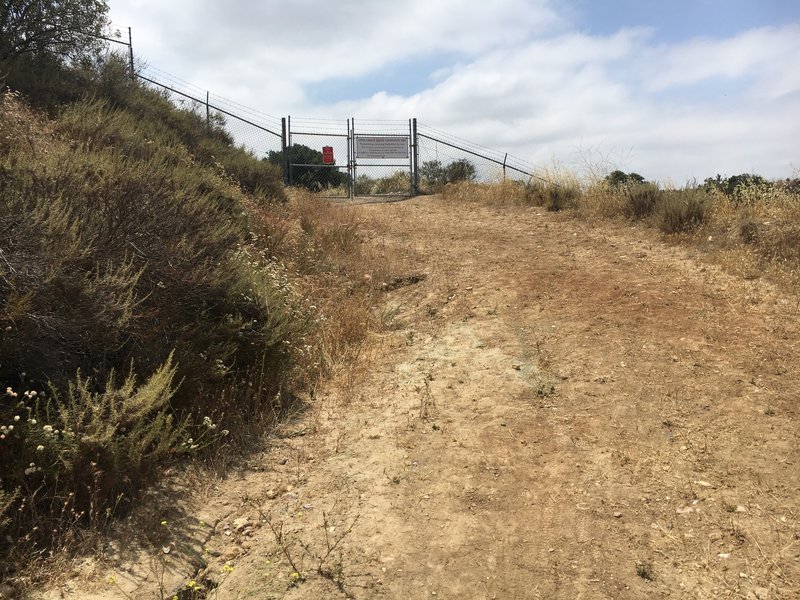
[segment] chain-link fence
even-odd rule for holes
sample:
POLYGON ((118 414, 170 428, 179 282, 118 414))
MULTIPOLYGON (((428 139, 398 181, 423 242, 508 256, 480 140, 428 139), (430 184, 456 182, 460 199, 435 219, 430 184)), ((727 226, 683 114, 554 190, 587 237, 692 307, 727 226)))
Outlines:
POLYGON ((140 68, 136 75, 139 80, 165 93, 177 106, 195 112, 205 118, 208 126, 222 126, 231 136, 234 143, 247 149, 256 157, 280 164, 282 153, 284 136, 282 119, 263 113, 197 87, 170 74, 151 66, 140 68))
MULTIPOLYGON (((534 178, 544 180, 532 163, 499 150, 477 144, 424 124, 418 124, 416 119, 402 120, 378 120, 294 118, 281 118, 272 116, 207 91, 148 64, 134 74, 138 79, 166 93, 177 105, 204 116, 209 127, 222 125, 234 142, 250 151, 258 158, 280 165, 285 184, 299 186, 329 197, 342 198, 357 196, 408 196, 439 191, 445 184, 462 181, 493 182, 509 179, 528 181, 534 178)), ((135 67, 131 35, 128 27, 128 40, 102 38, 128 47, 132 74, 135 67)))
POLYGON ((420 123, 417 128, 417 141, 418 153, 416 175, 419 181, 418 187, 421 192, 429 192, 436 191, 446 184, 461 181, 496 182, 508 179, 527 181, 533 178, 541 179, 532 163, 502 151, 477 144, 420 123))

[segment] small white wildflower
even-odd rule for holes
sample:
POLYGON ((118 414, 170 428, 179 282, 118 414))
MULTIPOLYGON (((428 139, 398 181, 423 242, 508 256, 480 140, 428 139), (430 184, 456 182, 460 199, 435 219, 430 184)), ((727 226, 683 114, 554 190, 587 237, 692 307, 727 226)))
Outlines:
POLYGON ((43 427, 43 431, 46 433, 52 433, 53 431, 53 427, 50 425, 44 425, 43 427))
POLYGON ((44 450, 46 448, 42 445, 38 445, 36 449, 36 450, 40 452, 44 450))
POLYGON ((37 420, 35 419, 30 419, 30 421, 29 421, 31 425, 35 425, 37 424, 37 420))
POLYGON ((9 432, 13 431, 14 427, 13 425, 9 425, 7 428, 7 432, 8 430, 9 432))
POLYGON ((15 415, 13 420, 16 422, 18 422, 20 420, 20 416, 19 415, 15 415))

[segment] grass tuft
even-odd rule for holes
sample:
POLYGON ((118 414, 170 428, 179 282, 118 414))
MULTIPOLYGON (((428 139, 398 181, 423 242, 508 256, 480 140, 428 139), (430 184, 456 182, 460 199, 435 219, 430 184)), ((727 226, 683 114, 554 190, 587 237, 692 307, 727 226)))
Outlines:
POLYGON ((702 190, 695 188, 687 188, 680 190, 669 190, 662 193, 654 204, 654 218, 657 227, 664 233, 681 233, 691 231, 708 220, 712 203, 710 197, 702 190))

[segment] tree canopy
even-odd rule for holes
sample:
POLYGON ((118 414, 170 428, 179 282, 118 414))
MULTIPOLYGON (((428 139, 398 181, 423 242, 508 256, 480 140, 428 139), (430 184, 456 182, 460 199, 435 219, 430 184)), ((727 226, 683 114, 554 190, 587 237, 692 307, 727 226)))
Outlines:
POLYGON ((633 185, 642 184, 646 182, 645 178, 634 172, 628 173, 618 170, 614 170, 604 178, 607 184, 614 187, 625 187, 633 185))
POLYGON ((108 23, 107 15, 109 7, 106 0, 4 0, 0 5, 0 62, 26 55, 47 55, 67 59, 82 59, 95 53, 103 46, 103 42, 98 36, 102 35, 108 23))
MULTIPOLYGON (((340 171, 333 166, 324 164, 322 152, 301 144, 294 144, 287 149, 291 164, 290 171, 290 185, 298 185, 313 191, 317 191, 321 189, 333 188, 346 185, 348 180, 348 175, 340 171)), ((267 157, 268 162, 277 165, 281 165, 283 161, 283 151, 270 151, 267 157)))

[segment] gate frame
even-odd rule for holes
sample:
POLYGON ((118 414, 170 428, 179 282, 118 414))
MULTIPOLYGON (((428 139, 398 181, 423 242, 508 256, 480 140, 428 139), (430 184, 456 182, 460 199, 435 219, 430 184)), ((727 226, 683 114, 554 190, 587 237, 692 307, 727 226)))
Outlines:
POLYGON ((347 179, 346 183, 347 191, 347 196, 320 193, 324 197, 339 199, 344 198, 353 199, 354 179, 352 175, 351 156, 351 134, 348 120, 346 133, 340 133, 300 131, 293 131, 291 125, 291 115, 282 120, 284 127, 282 139, 282 145, 283 159, 282 163, 283 177, 285 184, 290 186, 294 184, 292 175, 293 167, 304 167, 314 169, 338 169, 347 168, 347 179), (293 144, 293 135, 299 135, 321 137, 346 138, 347 154, 347 161, 345 165, 339 165, 294 163, 291 159, 293 144))
MULTIPOLYGON (((416 119, 408 119, 408 134, 386 133, 357 133, 356 129, 355 118, 351 117, 349 121, 349 126, 352 148, 350 154, 352 158, 351 169, 352 182, 351 187, 352 193, 351 198, 358 196, 355 190, 355 186, 358 167, 401 167, 409 173, 409 191, 404 197, 414 197, 417 192, 417 183, 418 175, 416 171, 416 159, 415 155, 418 150, 415 134, 416 119), (408 162, 400 164, 359 163, 356 148, 356 137, 390 137, 405 138, 408 142, 408 162)), ((390 194, 380 194, 380 196, 390 196, 390 194)), ((366 194, 371 197, 375 194, 366 194)))

